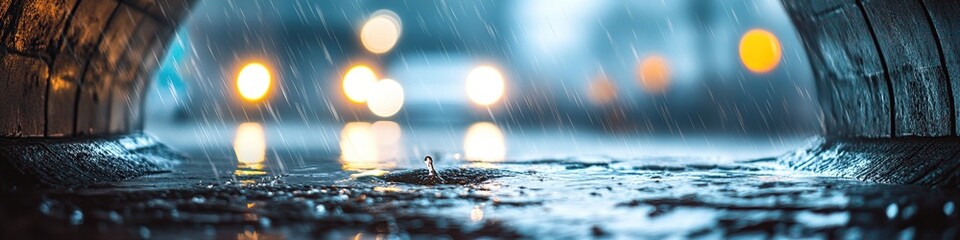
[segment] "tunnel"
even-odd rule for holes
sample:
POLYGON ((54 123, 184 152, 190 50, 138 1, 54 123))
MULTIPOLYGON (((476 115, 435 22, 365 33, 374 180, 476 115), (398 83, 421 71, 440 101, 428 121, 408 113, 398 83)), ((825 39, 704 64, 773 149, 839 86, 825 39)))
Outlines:
MULTIPOLYGON (((0 36, 4 40, 0 50, 0 87, 4 92, 0 97, 0 153, 3 184, 12 185, 69 186, 122 180, 169 169, 181 156, 143 132, 145 88, 152 79, 178 25, 191 10, 192 0, 15 0, 0 2, 0 36)), ((960 148, 957 98, 960 88, 960 2, 928 0, 878 0, 800 1, 784 0, 783 4, 796 27, 810 60, 815 79, 825 132, 804 148, 779 157, 779 161, 796 169, 886 183, 903 183, 956 188, 960 182, 960 148)))

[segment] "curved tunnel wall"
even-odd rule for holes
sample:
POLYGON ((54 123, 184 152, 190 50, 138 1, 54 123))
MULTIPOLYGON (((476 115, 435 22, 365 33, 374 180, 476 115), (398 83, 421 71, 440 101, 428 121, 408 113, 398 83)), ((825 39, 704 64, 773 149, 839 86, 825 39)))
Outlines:
POLYGON ((916 136, 955 136, 960 128, 957 122, 958 110, 955 101, 960 93, 960 14, 960 1, 952 0, 836 0, 794 1, 784 0, 784 4, 805 43, 816 79, 820 102, 823 110, 828 136, 866 138, 916 136))
POLYGON ((144 91, 163 54, 179 20, 188 12, 193 0, 0 0, 0 37, 3 43, 0 47, 0 96, 0 137, 65 137, 87 135, 103 135, 136 132, 142 129, 142 104, 144 91))

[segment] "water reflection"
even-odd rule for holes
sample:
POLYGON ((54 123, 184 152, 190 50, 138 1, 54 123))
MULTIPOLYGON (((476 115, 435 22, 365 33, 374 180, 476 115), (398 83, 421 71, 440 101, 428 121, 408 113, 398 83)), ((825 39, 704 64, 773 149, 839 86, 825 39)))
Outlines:
POLYGON ((262 236, 256 231, 250 230, 245 230, 237 234, 236 239, 239 240, 250 240, 261 239, 262 236))
POLYGON ((398 143, 401 137, 401 132, 400 125, 395 122, 391 121, 378 121, 373 123, 370 127, 372 131, 377 137, 378 144, 383 145, 392 145, 398 143))
POLYGON ((340 140, 341 158, 341 162, 344 170, 362 171, 363 170, 381 170, 387 168, 391 168, 396 166, 396 159, 388 158, 391 156, 400 156, 401 152, 399 147, 402 134, 399 124, 391 121, 379 121, 372 124, 365 122, 353 122, 345 124, 341 132, 340 140))
POLYGON ((238 176, 253 176, 266 174, 263 172, 266 153, 266 140, 263 127, 259 123, 253 122, 246 122, 238 125, 235 135, 233 146, 238 162, 238 166, 235 174, 238 176))
POLYGON ((465 159, 470 161, 491 162, 499 162, 505 160, 506 151, 505 138, 499 127, 489 122, 478 122, 469 127, 464 139, 464 147, 465 159))
POLYGON ((476 222, 482 220, 484 216, 484 213, 482 207, 479 205, 475 206, 474 205, 473 211, 472 209, 470 217, 472 221, 476 222))

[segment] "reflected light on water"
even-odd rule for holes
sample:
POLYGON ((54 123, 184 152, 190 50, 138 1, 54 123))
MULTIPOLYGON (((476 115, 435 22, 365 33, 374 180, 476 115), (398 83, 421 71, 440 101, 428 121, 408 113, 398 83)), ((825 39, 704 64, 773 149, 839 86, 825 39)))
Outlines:
POLYGON ((238 126, 234 140, 234 148, 238 162, 245 164, 260 164, 265 161, 266 149, 266 143, 264 130, 259 123, 251 122, 246 122, 238 126))
POLYGON ((264 130, 260 124, 255 122, 247 122, 239 125, 236 131, 233 146, 238 162, 238 168, 235 175, 244 176, 265 174, 261 171, 264 168, 263 163, 265 162, 266 150, 266 142, 264 130))
POLYGON ((781 44, 775 35, 767 30, 759 29, 752 29, 742 36, 739 46, 739 52, 742 64, 750 71, 756 73, 767 73, 775 69, 778 65, 780 61, 782 53, 781 44))
POLYGON ((373 70, 367 66, 363 65, 357 65, 348 70, 343 79, 343 90, 348 99, 357 103, 362 103, 367 102, 368 94, 373 86, 377 81, 377 77, 373 70))
POLYGON ((371 124, 371 129, 376 136, 377 140, 380 145, 389 145, 396 144, 400 140, 401 136, 401 130, 400 125, 395 122, 391 121, 378 121, 371 124))
POLYGON ((380 117, 390 117, 396 114, 402 108, 404 101, 404 95, 403 88, 397 81, 390 79, 384 79, 374 83, 367 99, 367 106, 372 113, 380 117))
POLYGON ((243 99, 250 101, 255 101, 259 100, 265 96, 270 87, 271 81, 271 76, 269 70, 263 64, 257 63, 252 63, 245 65, 239 73, 236 82, 239 93, 243 99))
POLYGON ((651 55, 647 57, 639 64, 638 75, 641 85, 646 92, 656 93, 660 93, 666 90, 671 80, 671 76, 669 64, 664 57, 657 55, 651 55))
POLYGON ((378 54, 384 53, 390 51, 397 43, 401 34, 402 28, 402 24, 397 14, 389 10, 380 10, 373 13, 369 19, 365 22, 360 31, 360 39, 363 46, 370 52, 378 54))
POLYGON ((342 129, 340 138, 341 158, 345 164, 358 164, 374 162, 377 160, 377 147, 373 133, 370 129, 370 124, 365 122, 352 122, 346 124, 342 129))
MULTIPOLYGON (((391 168, 396 165, 395 161, 386 158, 381 156, 395 156, 399 155, 399 150, 398 145, 401 138, 401 132, 398 124, 387 121, 380 121, 373 124, 362 122, 355 122, 347 123, 342 130, 340 138, 341 160, 344 170, 358 171, 371 170, 381 170, 387 168, 391 168)), ((375 171, 373 172, 368 171, 364 174, 382 175, 382 172, 375 171)))
POLYGON ((391 192, 400 192, 404 191, 400 188, 393 186, 375 186, 372 191, 388 193, 391 192))
POLYGON ((470 100, 479 105, 486 106, 495 102, 501 98, 504 93, 504 85, 505 85, 503 76, 499 70, 490 66, 480 66, 471 71, 467 77, 466 82, 466 91, 470 100))
POLYGON ((481 206, 477 205, 472 209, 470 217, 472 221, 476 222, 482 220, 484 216, 484 212, 481 206))
POLYGON ((505 160, 506 151, 505 138, 499 127, 489 122, 478 122, 469 127, 465 136, 464 145, 465 159, 471 161, 494 162, 499 162, 505 160))
POLYGON ((244 232, 237 233, 236 239, 239 240, 253 240, 262 239, 260 238, 264 236, 259 235, 259 233, 255 231, 247 230, 242 231, 244 232))

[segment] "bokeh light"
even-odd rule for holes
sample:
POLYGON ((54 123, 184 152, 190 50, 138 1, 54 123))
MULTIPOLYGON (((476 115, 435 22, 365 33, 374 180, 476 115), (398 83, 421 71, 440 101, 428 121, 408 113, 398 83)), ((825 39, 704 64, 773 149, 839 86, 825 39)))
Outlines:
POLYGON ((774 34, 766 30, 760 29, 752 29, 742 36, 739 46, 739 52, 741 61, 748 70, 755 73, 767 73, 775 69, 779 64, 782 54, 782 48, 780 42, 774 34))
POLYGON ((344 76, 342 85, 345 94, 348 98, 350 100, 357 103, 363 103, 367 101, 368 95, 373 86, 377 81, 377 76, 371 68, 361 65, 350 68, 344 76))
POLYGON ((606 105, 611 103, 616 100, 618 96, 616 84, 605 76, 603 75, 597 77, 593 80, 589 82, 587 89, 587 96, 590 101, 595 104, 600 105, 606 105))
POLYGON ((237 88, 242 98, 251 101, 256 101, 264 97, 270 88, 271 80, 271 75, 268 69, 263 64, 257 63, 250 63, 245 65, 239 73, 237 79, 237 88))
POLYGON ((470 100, 479 105, 486 106, 495 102, 501 98, 504 92, 504 78, 500 71, 493 67, 489 66, 480 66, 471 71, 467 77, 466 82, 466 91, 470 100))
POLYGON ((402 28, 402 24, 397 14, 389 10, 380 10, 373 13, 369 19, 365 22, 360 31, 360 38, 361 42, 366 49, 372 53, 381 54, 390 51, 397 43, 401 34, 402 28))
POLYGON ((489 122, 478 122, 469 127, 464 138, 464 158, 470 161, 493 162, 499 162, 504 160, 506 155, 506 147, 505 138, 499 127, 489 122))
POLYGON ((671 80, 671 74, 669 64, 664 57, 657 55, 650 55, 641 61, 638 71, 639 78, 641 85, 646 92, 656 93, 660 93, 665 91, 669 85, 671 80))
POLYGON ((265 161, 266 151, 266 139, 263 127, 259 123, 253 122, 246 122, 239 125, 236 130, 233 145, 236 156, 239 163, 249 165, 254 165, 261 164, 265 161))
POLYGON ((380 117, 390 117, 396 114, 402 107, 404 100, 404 94, 402 86, 397 81, 390 79, 384 79, 375 83, 370 90, 367 100, 367 105, 372 113, 380 117))

